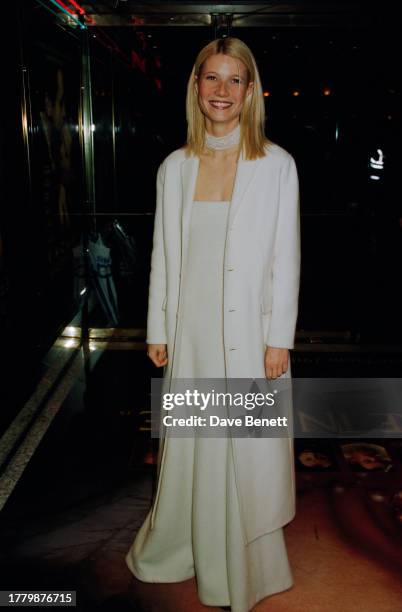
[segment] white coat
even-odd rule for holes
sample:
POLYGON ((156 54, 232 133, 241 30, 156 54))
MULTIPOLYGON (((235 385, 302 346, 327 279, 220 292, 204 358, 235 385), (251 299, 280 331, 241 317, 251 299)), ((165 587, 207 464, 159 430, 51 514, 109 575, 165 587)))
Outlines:
MULTIPOLYGON (((227 378, 265 378, 264 358, 265 346, 293 348, 298 306, 300 267, 300 234, 298 177, 294 158, 279 145, 272 143, 266 147, 265 157, 247 161, 240 153, 228 216, 224 256, 223 332, 227 378)), ((199 156, 186 157, 182 148, 167 156, 157 171, 157 195, 150 274, 147 331, 147 343, 167 344, 168 362, 164 372, 164 383, 175 377, 175 339, 180 315, 182 282, 185 277, 191 212, 199 166, 199 156)), ((291 438, 232 438, 236 480, 246 543, 289 522, 295 516, 295 491, 293 442, 291 438)), ((169 442, 168 436, 161 443, 158 461, 158 485, 151 516, 152 530, 163 471, 164 450, 169 442)), ((290 365, 285 377, 290 376, 290 365)))

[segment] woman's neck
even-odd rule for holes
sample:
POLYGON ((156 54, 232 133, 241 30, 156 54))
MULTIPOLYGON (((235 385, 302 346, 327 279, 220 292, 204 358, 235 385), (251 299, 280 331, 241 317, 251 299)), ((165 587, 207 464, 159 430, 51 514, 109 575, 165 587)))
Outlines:
POLYGON ((229 125, 229 126, 223 123, 220 123, 208 121, 205 124, 205 131, 209 134, 216 138, 222 138, 233 132, 239 128, 240 126, 239 122, 234 124, 229 125))
POLYGON ((214 127, 218 127, 223 128, 224 126, 220 124, 219 126, 205 126, 204 151, 206 156, 207 155, 214 158, 223 160, 231 158, 234 154, 238 153, 240 144, 240 125, 238 122, 234 127, 222 135, 217 136, 216 134, 210 132, 209 130, 214 127))
POLYGON ((203 156, 223 162, 228 161, 234 157, 238 157, 239 153, 239 146, 235 145, 229 149, 221 150, 214 150, 204 147, 202 154, 203 156))

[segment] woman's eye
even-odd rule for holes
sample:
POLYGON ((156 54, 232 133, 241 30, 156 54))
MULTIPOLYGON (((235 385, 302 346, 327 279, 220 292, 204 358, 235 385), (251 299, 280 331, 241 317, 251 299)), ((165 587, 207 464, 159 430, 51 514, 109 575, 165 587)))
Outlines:
MULTIPOLYGON (((232 82, 236 84, 241 84, 243 81, 237 77, 232 79, 232 82)), ((214 75, 207 75, 205 78, 208 80, 212 80, 216 79, 216 76, 214 75)))

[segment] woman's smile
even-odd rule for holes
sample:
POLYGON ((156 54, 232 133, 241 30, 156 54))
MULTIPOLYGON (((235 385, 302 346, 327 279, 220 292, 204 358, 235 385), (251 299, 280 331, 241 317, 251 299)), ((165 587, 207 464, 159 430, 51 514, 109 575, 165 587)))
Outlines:
POLYGON ((220 101, 214 100, 212 100, 208 102, 212 107, 218 110, 224 110, 231 107, 233 103, 229 102, 220 101))

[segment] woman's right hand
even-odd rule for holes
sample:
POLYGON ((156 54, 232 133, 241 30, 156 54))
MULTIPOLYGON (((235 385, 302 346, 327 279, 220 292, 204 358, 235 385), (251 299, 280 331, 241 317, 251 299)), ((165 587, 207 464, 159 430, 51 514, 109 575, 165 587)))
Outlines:
POLYGON ((167 352, 167 344, 147 344, 147 354, 152 361, 156 367, 160 367, 164 366, 168 363, 167 352))

